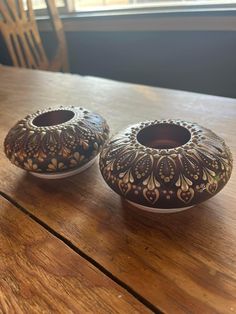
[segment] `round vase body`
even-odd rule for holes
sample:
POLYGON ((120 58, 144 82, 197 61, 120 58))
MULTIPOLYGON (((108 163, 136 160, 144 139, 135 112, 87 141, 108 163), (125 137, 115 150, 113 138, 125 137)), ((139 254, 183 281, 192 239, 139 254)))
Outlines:
POLYGON ((22 119, 10 130, 5 139, 4 143, 5 153, 12 163, 21 168, 32 173, 39 177, 49 179, 66 177, 78 173, 83 170, 92 163, 95 158, 100 152, 109 134, 109 128, 103 117, 86 109, 79 107, 65 107, 62 106, 51 109, 41 110, 22 119))
POLYGON ((100 157, 100 168, 103 178, 112 189, 131 203, 141 209, 148 210, 154 212, 173 212, 183 210, 193 206, 206 200, 213 196, 221 190, 229 179, 231 174, 233 165, 232 156, 229 149, 221 138, 211 131, 195 123, 178 120, 159 120, 143 122, 133 125, 120 132, 105 145, 100 157))

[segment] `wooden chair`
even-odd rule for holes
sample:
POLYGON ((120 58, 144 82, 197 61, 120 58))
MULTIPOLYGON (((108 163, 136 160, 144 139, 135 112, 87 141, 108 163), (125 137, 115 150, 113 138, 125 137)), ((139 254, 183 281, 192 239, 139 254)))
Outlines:
POLYGON ((27 0, 27 12, 24 9, 22 0, 0 0, 0 14, 2 15, 2 19, 0 22, 0 30, 2 34, 14 66, 56 71, 68 71, 68 67, 66 43, 62 25, 54 0, 46 0, 48 10, 51 16, 53 28, 56 34, 58 43, 57 52, 54 57, 53 60, 49 61, 44 50, 37 26, 31 0, 27 0))
POLYGON ((59 16, 57 8, 55 4, 55 0, 46 0, 47 6, 51 19, 52 27, 56 36, 58 44, 57 51, 55 55, 54 59, 51 64, 51 70, 57 71, 60 67, 63 72, 68 72, 69 70, 67 47, 64 30, 63 27, 61 20, 59 16))

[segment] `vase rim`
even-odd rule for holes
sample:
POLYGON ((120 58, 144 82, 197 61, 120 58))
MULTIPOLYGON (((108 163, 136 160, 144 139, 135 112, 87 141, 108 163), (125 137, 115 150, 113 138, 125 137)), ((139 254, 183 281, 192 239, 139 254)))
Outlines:
POLYGON ((196 123, 178 119, 162 119, 158 120, 149 120, 145 121, 132 125, 126 129, 125 134, 128 136, 130 144, 134 149, 144 150, 147 153, 152 153, 150 154, 156 153, 162 155, 168 154, 179 153, 186 149, 193 149, 199 142, 203 138, 202 131, 196 123), (138 135, 144 130, 150 127, 160 126, 161 125, 171 126, 170 125, 179 127, 185 130, 189 136, 185 137, 185 141, 174 147, 149 147, 143 143, 139 141, 138 135))
POLYGON ((164 122, 160 122, 162 123, 157 123, 145 126, 141 130, 137 132, 136 137, 138 142, 142 145, 148 148, 161 149, 172 149, 180 147, 188 143, 191 139, 192 135, 188 128, 184 126, 172 123, 164 122))
POLYGON ((39 110, 36 112, 27 116, 26 118, 28 127, 33 130, 44 131, 55 130, 62 129, 69 125, 71 125, 79 119, 83 119, 85 116, 89 111, 84 109, 84 108, 72 106, 55 106, 55 107, 44 109, 39 110), (53 123, 47 123, 46 124, 47 120, 53 119, 53 114, 55 118, 56 119, 54 120, 59 119, 53 123), (64 118, 63 116, 64 113, 64 118))

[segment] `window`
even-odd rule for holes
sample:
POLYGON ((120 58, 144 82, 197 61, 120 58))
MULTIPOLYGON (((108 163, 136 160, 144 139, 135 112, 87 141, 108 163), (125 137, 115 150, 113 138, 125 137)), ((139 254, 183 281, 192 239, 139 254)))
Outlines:
POLYGON ((73 6, 75 11, 88 10, 111 9, 128 8, 157 7, 157 8, 166 7, 182 6, 187 5, 187 6, 192 5, 215 5, 236 4, 236 0, 226 1, 228 0, 171 0, 72 0, 73 6))
MULTIPOLYGON (((130 9, 134 8, 138 9, 147 8, 154 8, 158 9, 165 8, 188 8, 199 6, 204 8, 209 6, 214 7, 231 6, 236 4, 236 0, 56 0, 57 6, 61 12, 75 12, 108 10, 125 9, 130 9)), ((32 0, 33 8, 37 11, 45 12, 46 6, 45 0, 32 0)), ((28 0, 22 0, 26 3, 28 0)))
MULTIPOLYGON (((34 10, 36 15, 48 15, 47 7, 46 2, 45 0, 31 0, 32 4, 34 10)), ((55 0, 56 5, 60 13, 64 13, 68 12, 67 7, 66 9, 66 4, 67 0, 55 0)), ((27 3, 27 0, 23 0, 23 4, 26 11, 28 7, 27 3)))
MULTIPOLYGON (((32 0, 33 8, 36 10, 46 9, 46 4, 45 0, 32 0)), ((57 7, 64 7, 65 5, 65 4, 64 0, 56 0, 56 3, 57 7)), ((24 3, 26 7, 27 0, 24 0, 24 3)))

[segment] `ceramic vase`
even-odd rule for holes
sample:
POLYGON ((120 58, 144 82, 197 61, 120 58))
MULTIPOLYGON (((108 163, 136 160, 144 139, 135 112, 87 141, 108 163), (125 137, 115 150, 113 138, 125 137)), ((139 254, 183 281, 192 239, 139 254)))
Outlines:
POLYGON ((138 123, 127 128, 116 135, 106 144, 100 157, 100 168, 103 178, 113 190, 135 206, 143 210, 168 213, 183 210, 198 204, 212 197, 220 191, 228 181, 231 175, 233 162, 231 153, 224 140, 210 130, 195 123, 178 120, 167 119, 169 120, 157 120, 138 123))

